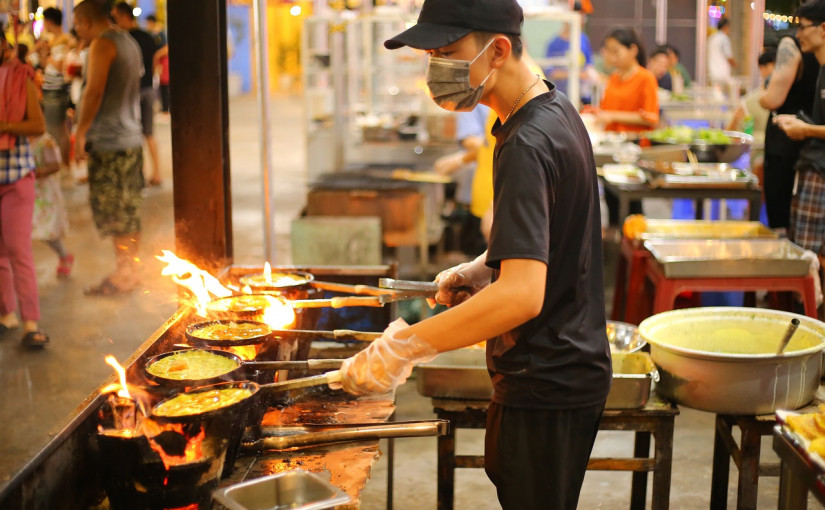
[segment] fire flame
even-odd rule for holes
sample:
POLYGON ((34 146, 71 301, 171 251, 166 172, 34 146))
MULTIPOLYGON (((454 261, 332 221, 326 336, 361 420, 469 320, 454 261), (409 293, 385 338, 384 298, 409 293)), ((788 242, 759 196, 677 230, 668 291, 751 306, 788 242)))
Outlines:
POLYGON ((142 424, 142 429, 145 436, 149 442, 150 447, 159 454, 164 465, 168 471, 171 466, 182 465, 203 459, 204 455, 203 448, 203 442, 206 436, 204 427, 199 427, 199 432, 195 435, 191 437, 186 436, 183 425, 179 424, 167 424, 161 425, 151 420, 144 420, 142 424), (187 441, 182 455, 172 455, 166 452, 161 445, 156 442, 153 438, 164 431, 173 431, 185 437, 187 441))
POLYGON ((272 275, 271 266, 269 262, 265 260, 263 274, 264 274, 266 282, 269 283, 273 282, 272 281, 272 275))
POLYGON ((264 309, 260 320, 275 329, 285 329, 294 324, 296 317, 294 309, 288 303, 284 298, 278 296, 274 296, 270 301, 271 304, 264 309))
POLYGON ((115 384, 105 387, 102 392, 104 393, 108 393, 115 390, 114 386, 120 386, 117 390, 117 395, 121 397, 132 399, 127 387, 126 376, 124 368, 119 364, 114 356, 110 355, 105 357, 105 362, 114 368, 119 377, 119 385, 115 384))
POLYGON ((211 294, 217 297, 227 297, 232 295, 232 291, 221 284, 219 280, 189 261, 180 258, 168 250, 162 250, 163 256, 155 256, 159 260, 167 264, 160 273, 165 276, 171 276, 174 282, 187 288, 194 296, 194 304, 199 315, 206 316, 205 306, 212 300, 211 294))

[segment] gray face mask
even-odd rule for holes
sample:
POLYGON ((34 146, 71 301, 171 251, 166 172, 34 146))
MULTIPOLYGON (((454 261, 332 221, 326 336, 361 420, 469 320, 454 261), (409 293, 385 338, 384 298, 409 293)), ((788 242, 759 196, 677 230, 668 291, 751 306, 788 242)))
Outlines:
POLYGON ((472 87, 470 83, 470 67, 488 48, 494 39, 491 40, 472 61, 456 60, 434 57, 430 57, 427 75, 427 82, 431 96, 435 103, 442 108, 449 111, 472 111, 478 103, 483 93, 484 85, 492 73, 491 71, 477 88, 472 87))

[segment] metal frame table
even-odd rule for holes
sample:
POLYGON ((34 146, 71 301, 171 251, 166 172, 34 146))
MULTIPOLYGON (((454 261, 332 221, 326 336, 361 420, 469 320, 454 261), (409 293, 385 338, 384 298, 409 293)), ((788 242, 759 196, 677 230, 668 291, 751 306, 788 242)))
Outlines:
POLYGON ((702 201, 708 199, 744 199, 749 201, 749 220, 758 221, 760 211, 762 190, 757 186, 750 188, 653 188, 646 184, 614 184, 602 177, 605 193, 609 193, 617 198, 619 202, 619 221, 622 222, 629 214, 631 201, 647 198, 661 198, 670 199, 679 198, 692 199, 697 203, 696 212, 696 219, 702 219, 702 201))
POLYGON ((781 460, 781 467, 778 510, 805 510, 807 506, 807 496, 808 492, 814 495, 819 502, 825 505, 825 479, 818 468, 814 466, 783 432, 781 427, 777 425, 773 429, 773 449, 781 460))
MULTIPOLYGON (((653 393, 648 403, 642 409, 620 410, 604 410, 599 429, 635 432, 633 458, 590 458, 587 470, 632 471, 631 502, 629 507, 633 510, 645 509, 648 472, 653 472, 652 500, 651 509, 656 510, 668 510, 671 478, 674 420, 679 412, 677 407, 653 393), (655 440, 652 458, 650 454, 651 435, 655 440)), ((484 455, 455 455, 455 430, 461 428, 485 429, 488 401, 445 399, 432 398, 432 406, 438 418, 450 420, 451 426, 447 435, 438 437, 438 479, 437 484, 438 510, 452 510, 454 499, 455 468, 484 468, 484 455)))

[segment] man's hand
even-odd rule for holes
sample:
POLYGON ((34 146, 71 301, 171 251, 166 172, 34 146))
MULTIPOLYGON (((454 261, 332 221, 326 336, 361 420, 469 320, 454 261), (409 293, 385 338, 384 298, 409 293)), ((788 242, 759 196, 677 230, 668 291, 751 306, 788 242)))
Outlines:
POLYGON ((85 133, 76 132, 75 137, 74 156, 75 162, 79 163, 88 158, 85 147, 86 141, 85 133))
POLYGON ((431 345, 414 334, 402 339, 397 335, 408 327, 407 323, 400 318, 389 325, 380 338, 372 342, 368 347, 352 357, 345 360, 340 371, 342 375, 341 385, 344 390, 352 394, 384 393, 393 389, 404 383, 410 375, 415 364, 433 359, 439 352, 431 345))
POLYGON ((485 265, 486 252, 471 262, 461 264, 441 272, 436 276, 435 281, 439 286, 435 299, 435 303, 441 304, 451 307, 462 303, 491 283, 492 270, 485 265))
POLYGON ((434 163, 434 171, 441 175, 449 175, 455 172, 465 164, 466 153, 463 151, 444 156, 438 159, 434 163))
POLYGON ((810 125, 802 121, 793 115, 784 114, 782 115, 777 115, 774 121, 786 134, 790 138, 794 140, 804 140, 807 136, 807 130, 810 125))

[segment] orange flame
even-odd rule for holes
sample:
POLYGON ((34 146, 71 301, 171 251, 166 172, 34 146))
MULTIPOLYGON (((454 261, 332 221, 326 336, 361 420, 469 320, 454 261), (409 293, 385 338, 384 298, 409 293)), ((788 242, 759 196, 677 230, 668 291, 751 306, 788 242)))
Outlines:
POLYGON ((167 264, 160 273, 165 276, 171 276, 174 282, 187 288, 193 295, 195 300, 194 304, 200 316, 206 316, 205 306, 212 300, 211 294, 218 297, 232 296, 232 291, 221 284, 219 280, 189 261, 180 258, 168 250, 162 250, 163 256, 156 256, 157 259, 167 264))
POLYGON ((102 393, 108 393, 117 390, 117 395, 121 397, 132 399, 127 387, 126 376, 124 368, 119 364, 114 356, 110 355, 105 357, 105 362, 114 368, 118 374, 119 378, 119 385, 115 384, 113 384, 103 388, 102 393), (119 386, 119 389, 115 388, 119 386))
POLYGON ((285 329, 294 324, 296 317, 294 309, 289 305, 287 300, 279 296, 273 296, 270 300, 270 305, 265 308, 262 313, 261 321, 275 329, 285 329))
POLYGON ((270 263, 267 261, 265 261, 264 266, 263 274, 264 274, 266 282, 268 283, 272 283, 272 272, 270 263))
POLYGON ((230 352, 236 355, 245 361, 250 361, 255 360, 259 350, 257 345, 242 345, 240 346, 236 346, 226 347, 225 349, 230 352))
POLYGON ((160 444, 152 439, 162 432, 171 430, 180 434, 186 438, 182 424, 169 424, 161 425, 151 420, 144 420, 142 424, 143 432, 147 439, 151 448, 159 454, 164 465, 167 470, 172 466, 181 465, 200 460, 204 457, 203 446, 203 442, 206 435, 203 427, 200 427, 198 434, 192 437, 187 437, 187 442, 182 455, 172 455, 167 453, 160 444))

